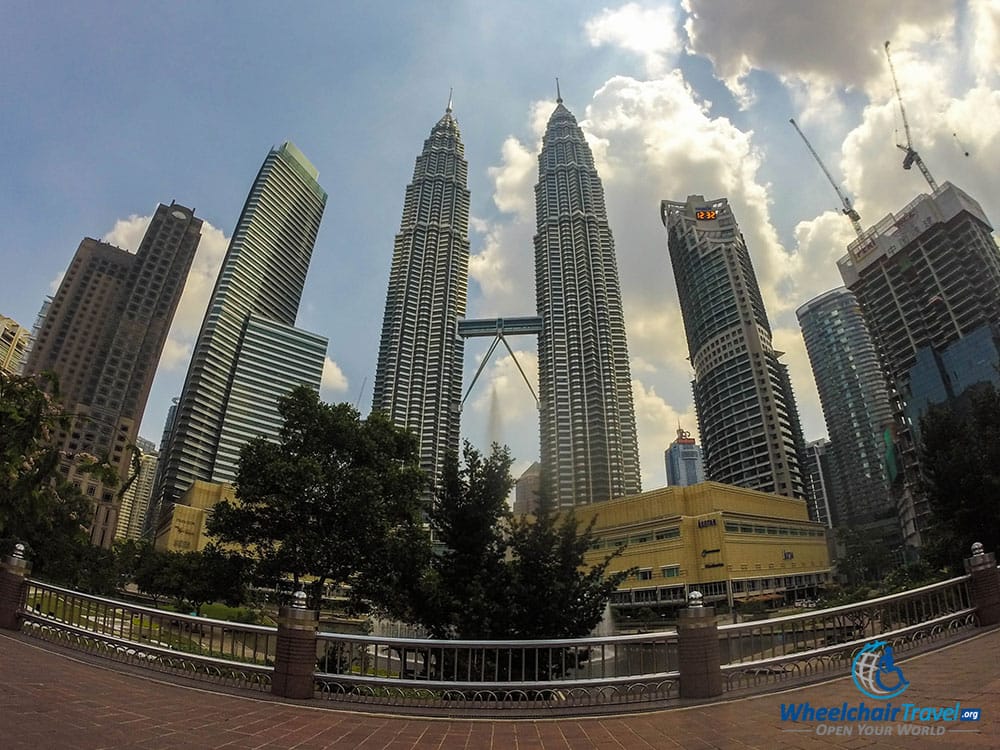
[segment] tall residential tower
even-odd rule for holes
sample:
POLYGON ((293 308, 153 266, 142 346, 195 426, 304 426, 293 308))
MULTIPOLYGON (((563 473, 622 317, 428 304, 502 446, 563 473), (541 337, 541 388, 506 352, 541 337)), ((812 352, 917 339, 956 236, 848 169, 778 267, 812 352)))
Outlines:
POLYGON ((327 342, 325 338, 293 327, 327 196, 317 182, 318 172, 291 142, 269 152, 253 184, 227 250, 195 347, 162 462, 156 500, 163 511, 196 481, 233 482, 241 446, 254 437, 276 438, 281 425, 275 402, 300 383, 319 389, 327 342))
POLYGON ((419 438, 421 465, 436 486, 441 480, 445 455, 450 451, 458 454, 464 344, 457 331, 458 319, 466 316, 469 252, 468 232, 470 197, 467 185, 467 166, 460 132, 449 102, 445 113, 432 129, 415 164, 411 183, 407 186, 400 229, 395 238, 373 393, 373 409, 385 413, 395 425, 411 431, 419 438))
POLYGON ((773 349, 771 331, 747 247, 726 198, 707 201, 701 195, 692 195, 684 202, 661 201, 661 219, 668 233, 668 248, 677 288, 695 378, 693 387, 707 480, 804 499, 806 495, 803 473, 804 442, 786 365, 779 361, 782 353, 773 349))
POLYGON ((81 243, 41 323, 25 369, 29 374, 52 370, 58 376, 61 399, 75 419, 71 427, 57 436, 67 458, 62 469, 95 503, 95 516, 91 530, 92 542, 109 547, 114 539, 120 502, 116 487, 106 486, 92 476, 78 472, 75 457, 85 453, 108 461, 124 483, 132 470, 131 456, 155 371, 201 235, 202 221, 194 217, 192 210, 175 204, 158 206, 135 254, 87 237, 81 243))
POLYGON ((831 444, 828 449, 831 469, 827 495, 834 526, 863 526, 882 521, 898 534, 898 523, 890 494, 884 461, 886 431, 892 434, 893 419, 889 396, 876 352, 856 298, 849 290, 842 287, 829 291, 804 304, 796 311, 816 383, 831 444))
POLYGON ((556 507, 573 507, 641 492, 637 439, 625 326, 613 238, 607 217, 603 187, 585 136, 560 96, 547 125, 539 158, 539 177, 535 189, 536 211, 535 258, 537 311, 544 324, 538 340, 541 456, 542 474, 550 483, 556 507))

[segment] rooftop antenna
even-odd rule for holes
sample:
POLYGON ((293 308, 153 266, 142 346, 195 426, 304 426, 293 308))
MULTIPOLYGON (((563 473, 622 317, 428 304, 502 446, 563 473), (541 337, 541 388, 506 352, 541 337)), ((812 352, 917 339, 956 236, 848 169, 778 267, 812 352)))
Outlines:
POLYGON ((559 78, 557 76, 556 80, 557 92, 557 104, 561 104, 563 101, 560 90, 559 78))
POLYGON ((894 67, 889 51, 890 41, 885 41, 884 48, 892 76, 893 83, 903 122, 906 138, 906 146, 897 143, 897 147, 905 152, 903 163, 903 168, 909 170, 915 162, 932 190, 936 191, 939 187, 917 152, 912 146, 910 130, 894 67))
POLYGON ((843 206, 842 213, 849 218, 856 233, 860 237, 863 231, 860 221, 860 215, 853 207, 849 198, 844 195, 817 153, 812 146, 793 118, 792 117, 789 121, 801 137, 810 152, 833 187, 843 206))
POLYGON ((453 91, 453 86, 449 90, 449 96, 448 103, 446 109, 446 113, 452 113, 453 91))

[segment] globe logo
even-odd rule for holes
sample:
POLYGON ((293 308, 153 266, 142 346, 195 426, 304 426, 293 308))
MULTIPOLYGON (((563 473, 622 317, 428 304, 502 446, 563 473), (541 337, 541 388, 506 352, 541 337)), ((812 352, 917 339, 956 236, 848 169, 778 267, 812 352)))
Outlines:
POLYGON ((888 700, 903 693, 909 685, 900 668, 895 665, 892 647, 884 641, 875 641, 864 646, 855 656, 852 663, 852 678, 857 688, 866 696, 876 700, 888 700))

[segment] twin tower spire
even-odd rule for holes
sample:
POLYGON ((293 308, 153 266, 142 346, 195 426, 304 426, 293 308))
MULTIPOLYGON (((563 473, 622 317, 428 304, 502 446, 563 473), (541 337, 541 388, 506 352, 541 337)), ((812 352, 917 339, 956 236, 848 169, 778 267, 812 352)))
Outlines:
MULTIPOLYGON (((564 109, 557 79, 557 107, 545 131, 535 192, 537 211, 534 241, 537 315, 543 320, 538 342, 541 471, 557 507, 571 507, 637 493, 641 491, 636 432, 624 319, 613 240, 605 211, 603 190, 589 147, 575 119, 564 109)), ((459 320, 466 316, 469 254, 469 210, 468 169, 450 91, 445 116, 435 125, 416 160, 413 180, 406 190, 401 225, 395 239, 375 378, 373 406, 419 437, 421 462, 438 488, 446 454, 459 450, 464 342, 456 333, 459 320)))

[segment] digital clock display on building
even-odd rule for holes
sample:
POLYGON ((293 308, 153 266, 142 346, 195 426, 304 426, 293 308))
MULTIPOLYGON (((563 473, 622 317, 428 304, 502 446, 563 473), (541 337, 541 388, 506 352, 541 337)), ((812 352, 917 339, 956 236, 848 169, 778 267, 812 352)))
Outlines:
POLYGON ((717 210, 713 209, 700 209, 695 211, 695 216, 697 220, 713 220, 717 219, 717 210))

